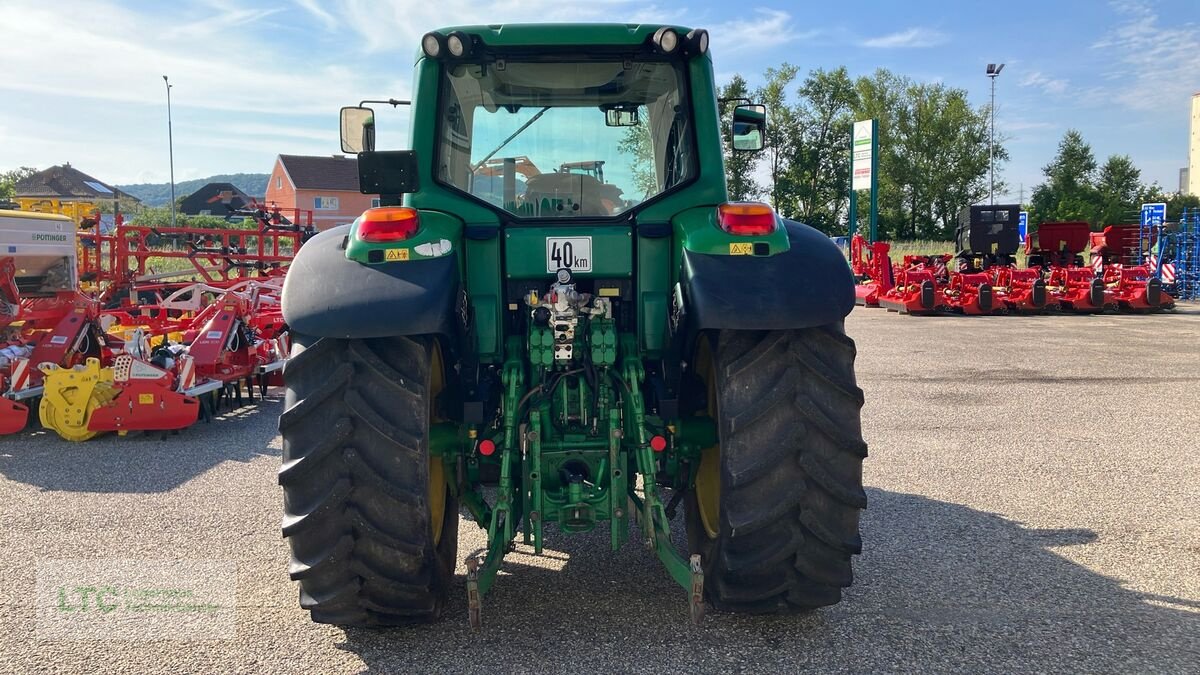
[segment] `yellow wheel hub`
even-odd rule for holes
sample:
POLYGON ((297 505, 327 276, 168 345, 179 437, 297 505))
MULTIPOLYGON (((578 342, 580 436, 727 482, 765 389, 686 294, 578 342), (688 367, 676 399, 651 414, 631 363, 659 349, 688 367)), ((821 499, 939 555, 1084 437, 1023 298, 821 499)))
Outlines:
MULTIPOLYGON (((447 490, 443 460, 441 456, 430 453, 428 476, 428 500, 430 507, 430 517, 434 546, 439 545, 443 532, 446 506, 447 490)), ((444 386, 444 374, 440 348, 435 342, 432 352, 430 368, 429 407, 429 429, 442 420, 436 416, 435 403, 444 386)))
POLYGON ((54 431, 65 440, 76 442, 89 440, 99 433, 88 429, 93 411, 113 401, 118 392, 113 386, 113 373, 111 369, 101 368, 98 359, 89 358, 85 365, 65 369, 49 363, 39 365, 44 375, 44 391, 39 410, 39 418, 43 426, 54 431))
MULTIPOLYGON (((707 535, 711 539, 716 538, 719 532, 720 479, 721 467, 720 445, 718 444, 703 449, 695 480, 695 495, 701 522, 707 535)), ((707 393, 707 414, 711 419, 719 421, 719 415, 716 385, 716 371, 710 344, 707 338, 701 338, 694 361, 695 370, 705 382, 707 393)))

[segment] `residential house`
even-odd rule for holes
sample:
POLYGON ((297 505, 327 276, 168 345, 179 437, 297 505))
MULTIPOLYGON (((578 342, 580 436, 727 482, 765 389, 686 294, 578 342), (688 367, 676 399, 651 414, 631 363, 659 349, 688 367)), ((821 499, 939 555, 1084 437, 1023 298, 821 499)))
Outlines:
POLYGON ((54 166, 34 174, 14 184, 14 198, 22 210, 64 214, 77 222, 94 211, 99 204, 120 201, 129 204, 140 200, 73 167, 68 163, 58 166, 54 166))
POLYGON ((364 195, 359 190, 357 158, 342 155, 322 156, 278 155, 270 177, 264 199, 266 205, 312 212, 314 225, 321 230, 350 223, 365 210, 378 203, 376 195, 364 195))
POLYGON ((221 217, 225 217, 253 203, 255 199, 248 195, 231 183, 225 182, 215 182, 206 184, 185 198, 180 204, 179 213, 190 215, 209 215, 221 217))

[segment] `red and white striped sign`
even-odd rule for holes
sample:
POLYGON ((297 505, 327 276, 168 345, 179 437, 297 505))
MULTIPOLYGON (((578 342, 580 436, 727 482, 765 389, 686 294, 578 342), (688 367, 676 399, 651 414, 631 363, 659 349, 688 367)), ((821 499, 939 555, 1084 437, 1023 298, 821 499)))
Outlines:
POLYGON ((25 358, 18 358, 13 361, 11 379, 11 386, 10 391, 16 392, 28 388, 31 383, 30 376, 32 372, 29 367, 29 359, 25 358))
POLYGON ((179 358, 180 362, 178 367, 179 379, 178 391, 185 391, 191 388, 195 385, 196 374, 195 369, 195 362, 193 358, 187 355, 181 355, 179 358))
MULTIPOLYGON (((1175 282, 1175 267, 1173 263, 1163 263, 1161 270, 1161 279, 1163 283, 1171 284, 1175 282)), ((1153 273, 1158 267, 1158 259, 1156 255, 1151 252, 1149 259, 1150 268, 1153 273)))

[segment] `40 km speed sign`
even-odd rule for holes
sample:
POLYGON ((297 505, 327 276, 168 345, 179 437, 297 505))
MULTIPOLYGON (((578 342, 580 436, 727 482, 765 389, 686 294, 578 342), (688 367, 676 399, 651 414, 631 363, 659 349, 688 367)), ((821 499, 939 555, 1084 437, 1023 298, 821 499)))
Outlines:
POLYGON ((587 273, 592 271, 592 237, 547 237, 546 242, 547 259, 546 266, 547 272, 556 272, 560 269, 566 268, 573 272, 587 273))

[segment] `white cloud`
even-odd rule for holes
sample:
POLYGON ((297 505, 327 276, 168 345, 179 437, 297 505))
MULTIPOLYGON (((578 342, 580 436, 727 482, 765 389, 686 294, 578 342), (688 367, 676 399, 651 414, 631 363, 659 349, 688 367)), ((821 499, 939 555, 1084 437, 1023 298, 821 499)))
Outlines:
POLYGON ((292 0, 295 4, 306 11, 324 25, 327 30, 332 30, 338 27, 339 23, 336 17, 335 17, 320 5, 320 0, 292 0))
POLYGON ((1035 131, 1041 131, 1053 129, 1058 129, 1059 125, 1044 121, 1021 119, 1011 119, 1003 121, 1003 131, 1008 132, 1035 131))
POLYGON ((1057 95, 1065 92, 1069 85, 1068 80, 1061 78, 1053 78, 1046 75, 1039 71, 1030 71, 1023 76, 1018 82, 1021 87, 1032 87, 1040 89, 1045 93, 1057 95))
MULTIPOLYGON (((381 70, 306 63, 303 58, 255 40, 250 24, 268 15, 262 12, 238 13, 221 21, 235 21, 241 28, 216 32, 201 39, 161 29, 176 16, 147 16, 113 3, 65 0, 53 3, 22 1, 7 3, 0 10, 0 59, 5 65, 5 76, 0 81, 0 89, 83 97, 122 102, 161 105, 164 97, 162 74, 171 76, 173 104, 222 110, 327 115, 341 105, 379 87, 381 70), (97 25, 121 26, 120 33, 96 30, 97 25)), ((192 21, 178 30, 193 34, 204 24, 192 21)))
MULTIPOLYGON (((337 152, 335 116, 339 106, 366 98, 409 98, 412 57, 421 34, 434 27, 498 22, 613 21, 694 25, 709 28, 717 61, 732 70, 759 51, 818 36, 820 31, 799 31, 788 11, 747 7, 735 13, 660 6, 661 0, 499 0, 482 6, 475 0, 278 0, 261 3, 227 0, 140 4, 119 0, 0 0, 0 63, 4 64, 0 98, 23 105, 0 107, 0 139, 5 163, 43 166, 68 160, 108 182, 166 179, 167 161, 163 73, 171 76, 176 179, 229 171, 266 171, 278 152, 322 154, 337 152)), ((388 122, 394 139, 406 137, 403 113, 388 122)))
POLYGON ((915 27, 906 30, 872 38, 863 39, 858 43, 860 47, 871 48, 926 48, 941 45, 947 41, 947 36, 941 32, 934 29, 921 27, 915 27))
POLYGON ((1127 1, 1111 3, 1123 21, 1092 47, 1107 56, 1106 61, 1115 64, 1105 75, 1113 84, 1112 97, 1131 108, 1150 111, 1166 107, 1171 110, 1189 99, 1196 86, 1196 75, 1200 70, 1200 27, 1195 23, 1162 24, 1156 12, 1146 2, 1127 1))
POLYGON ((164 36, 171 39, 206 39, 253 24, 269 16, 281 12, 282 8, 247 9, 230 0, 202 0, 193 18, 170 28, 163 32, 164 36))
POLYGON ((820 31, 814 30, 799 32, 793 29, 791 15, 785 11, 770 9, 757 9, 751 18, 732 20, 714 25, 709 28, 714 57, 719 59, 722 55, 734 53, 766 50, 785 43, 809 40, 819 35, 820 31))

